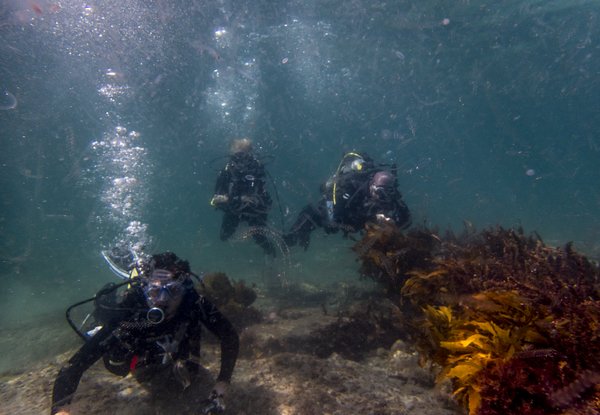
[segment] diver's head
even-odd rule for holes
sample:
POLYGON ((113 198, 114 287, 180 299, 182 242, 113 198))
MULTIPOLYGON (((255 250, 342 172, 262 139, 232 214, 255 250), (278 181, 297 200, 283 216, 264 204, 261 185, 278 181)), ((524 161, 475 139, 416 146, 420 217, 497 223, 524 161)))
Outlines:
POLYGON ((190 270, 188 262, 180 259, 174 254, 170 252, 166 252, 161 254, 157 254, 151 257, 142 267, 142 288, 149 311, 148 310, 147 317, 149 321, 157 324, 174 316, 183 299, 186 288, 186 284, 189 280, 190 270))
POLYGON ((250 139, 246 138, 243 138, 239 139, 234 139, 230 146, 230 152, 233 156, 233 154, 242 153, 248 153, 252 151, 252 142, 250 139))
POLYGON ((341 168, 341 173, 359 172, 363 171, 365 166, 365 162, 364 158, 358 155, 354 155, 347 156, 341 168))
POLYGON ((159 323, 174 316, 184 296, 185 289, 183 277, 177 277, 170 271, 163 269, 155 269, 149 277, 143 282, 143 291, 149 310, 147 314, 148 320, 154 323, 159 323))
POLYGON ((343 174, 352 172, 357 173, 366 173, 370 172, 374 168, 374 164, 372 159, 365 153, 350 152, 345 154, 340 165, 339 172, 343 174))
POLYGON ((388 200, 392 198, 395 192, 395 182, 396 178, 392 173, 388 171, 383 170, 376 173, 371 180, 369 188, 372 197, 381 200, 388 200))

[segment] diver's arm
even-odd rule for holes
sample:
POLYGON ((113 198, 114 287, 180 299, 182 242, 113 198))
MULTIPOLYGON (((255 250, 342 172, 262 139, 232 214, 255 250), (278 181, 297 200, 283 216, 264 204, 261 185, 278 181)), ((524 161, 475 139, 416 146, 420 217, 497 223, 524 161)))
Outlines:
POLYGON ((215 186, 214 194, 227 195, 229 188, 229 184, 231 180, 231 173, 227 167, 220 171, 216 181, 215 186))
POLYGON ((103 328, 81 347, 62 369, 59 372, 54 382, 52 401, 51 414, 56 414, 64 410, 65 406, 69 405, 76 390, 83 373, 99 359, 104 354, 104 340, 111 334, 112 330, 103 328))
POLYGON ((255 175, 257 179, 260 179, 264 181, 267 175, 266 173, 266 169, 263 163, 262 163, 256 158, 254 158, 256 164, 255 171, 256 169, 255 175))
POLYGON ((229 321, 213 304, 204 297, 201 297, 196 304, 201 308, 202 322, 208 329, 220 339, 221 347, 221 360, 220 371, 216 381, 230 382, 236 362, 239 350, 239 338, 237 333, 229 321))
POLYGON ((268 209, 272 204, 272 199, 267 189, 266 182, 264 176, 264 169, 263 174, 261 178, 257 181, 257 185, 256 194, 260 200, 260 205, 268 209))
POLYGON ((226 168, 219 173, 216 181, 214 194, 210 202, 211 206, 223 209, 225 205, 229 204, 229 199, 231 176, 230 171, 226 168))
POLYGON ((394 210, 391 216, 395 223, 399 228, 404 229, 409 227, 411 223, 411 215, 410 211, 406 205, 401 199, 396 199, 394 205, 394 210))

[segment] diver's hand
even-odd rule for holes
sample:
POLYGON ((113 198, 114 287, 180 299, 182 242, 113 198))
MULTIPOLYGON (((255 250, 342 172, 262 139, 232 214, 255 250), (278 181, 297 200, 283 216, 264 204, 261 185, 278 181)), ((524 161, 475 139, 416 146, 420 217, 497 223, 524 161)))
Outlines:
POLYGON ((376 221, 381 224, 386 223, 393 223, 393 220, 383 214, 379 213, 380 214, 376 214, 376 221))
POLYGON ((215 194, 212 199, 211 202, 212 205, 227 203, 229 200, 228 196, 226 195, 219 194, 215 194))
POLYGON ((257 198, 253 196, 248 196, 245 195, 241 196, 241 202, 250 205, 258 205, 259 203, 258 199, 257 198))
POLYGON ((60 410, 53 415, 70 415, 70 412, 64 409, 62 409, 60 410))
POLYGON ((223 397, 226 395, 229 385, 226 381, 220 381, 215 384, 211 393, 211 396, 215 395, 216 396, 223 397))
POLYGON ((225 409, 224 398, 228 388, 227 382, 219 381, 215 385, 210 395, 208 400, 209 404, 203 410, 203 414, 216 414, 224 412, 225 409))

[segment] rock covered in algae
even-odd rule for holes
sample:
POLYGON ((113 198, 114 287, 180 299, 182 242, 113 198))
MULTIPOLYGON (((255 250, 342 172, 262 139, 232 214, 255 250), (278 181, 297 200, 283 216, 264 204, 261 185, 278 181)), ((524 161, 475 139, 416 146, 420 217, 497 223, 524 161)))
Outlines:
POLYGON ((258 296, 252 287, 247 286, 244 281, 237 281, 231 282, 225 273, 219 272, 205 274, 202 279, 202 283, 196 286, 197 290, 219 308, 220 311, 225 314, 235 327, 239 329, 260 321, 262 317, 261 313, 257 309, 252 306, 258 296))

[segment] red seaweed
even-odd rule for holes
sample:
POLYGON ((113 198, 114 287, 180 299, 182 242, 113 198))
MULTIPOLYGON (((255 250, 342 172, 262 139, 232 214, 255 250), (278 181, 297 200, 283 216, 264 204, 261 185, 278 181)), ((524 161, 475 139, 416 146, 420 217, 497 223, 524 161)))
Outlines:
POLYGON ((577 251, 570 242, 561 248, 547 246, 537 234, 526 236, 522 229, 507 229, 496 227, 477 232, 470 226, 461 236, 448 232, 441 238, 437 232, 425 228, 412 230, 405 234, 391 224, 368 225, 366 235, 354 246, 361 263, 362 275, 381 284, 391 298, 407 313, 414 313, 415 319, 405 319, 406 330, 412 332, 415 346, 422 356, 441 368, 439 379, 451 379, 455 397, 473 415, 497 415, 510 413, 528 415, 600 413, 600 268, 577 251))

